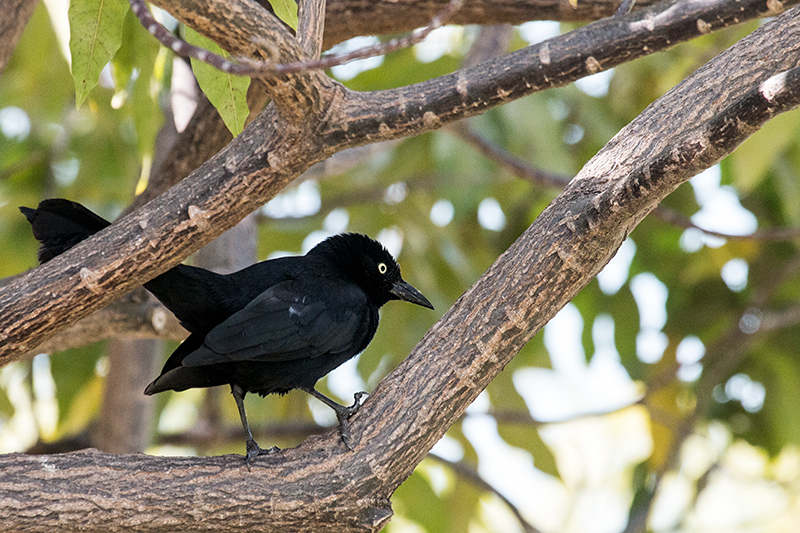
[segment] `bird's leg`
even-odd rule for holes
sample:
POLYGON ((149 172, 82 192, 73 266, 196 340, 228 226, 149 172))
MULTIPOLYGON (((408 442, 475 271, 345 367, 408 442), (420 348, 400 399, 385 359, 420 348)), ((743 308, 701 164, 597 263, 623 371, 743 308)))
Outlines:
POLYGON ((244 402, 245 391, 238 385, 231 385, 231 391, 236 403, 246 438, 246 465, 249 471, 251 461, 258 456, 279 451, 277 447, 272 447, 266 450, 260 448, 252 435, 245 411, 244 402))
POLYGON ((342 440, 349 450, 353 451, 350 440, 349 419, 352 416, 360 409, 361 405, 360 399, 368 393, 364 392, 357 392, 354 396, 354 404, 351 406, 344 406, 337 403, 313 388, 306 388, 305 391, 324 403, 334 410, 336 414, 341 430, 342 440))

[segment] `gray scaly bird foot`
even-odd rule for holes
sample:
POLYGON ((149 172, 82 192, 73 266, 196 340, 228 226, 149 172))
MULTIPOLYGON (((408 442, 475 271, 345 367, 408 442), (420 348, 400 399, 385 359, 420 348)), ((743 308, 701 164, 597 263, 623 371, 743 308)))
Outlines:
POLYGON ((271 454, 280 451, 279 448, 274 446, 266 450, 259 447, 255 440, 251 439, 247 439, 246 444, 246 450, 245 463, 249 472, 251 469, 250 464, 258 456, 271 454))

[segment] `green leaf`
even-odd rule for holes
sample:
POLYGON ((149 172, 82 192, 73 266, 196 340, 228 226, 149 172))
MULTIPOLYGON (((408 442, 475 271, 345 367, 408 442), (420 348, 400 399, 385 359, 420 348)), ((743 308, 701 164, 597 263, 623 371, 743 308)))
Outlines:
MULTIPOLYGON (((191 63, 199 86, 217 110, 228 128, 235 137, 242 132, 249 112, 246 99, 250 78, 241 76, 235 76, 221 71, 212 66, 192 58, 191 63)), ((215 43, 211 40, 199 34, 190 28, 185 27, 186 42, 227 58, 231 57, 215 43)))
POLYGON ((130 5, 124 0, 72 0, 68 14, 70 29, 70 49, 72 60, 72 71, 76 95, 76 107, 79 108, 92 88, 96 85, 102 70, 112 58, 121 45, 123 21, 130 5))
POLYGON ((125 99, 124 109, 133 120, 140 156, 144 158, 152 156, 157 135, 163 123, 163 115, 159 102, 164 83, 165 69, 156 67, 160 53, 167 54, 167 49, 162 47, 139 22, 131 10, 125 18, 123 44, 113 60, 115 75, 118 81, 118 91, 124 91, 125 99))
POLYGON ((296 31, 298 26, 298 8, 296 2, 293 0, 268 0, 277 16, 284 22, 296 31))

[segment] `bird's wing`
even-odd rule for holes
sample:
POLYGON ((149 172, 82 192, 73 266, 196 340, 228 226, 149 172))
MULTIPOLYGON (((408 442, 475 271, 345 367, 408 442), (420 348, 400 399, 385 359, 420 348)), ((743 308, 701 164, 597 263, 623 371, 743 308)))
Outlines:
POLYGON ((319 281, 301 291, 296 281, 289 280, 275 285, 262 293, 246 306, 212 329, 206 337, 204 345, 184 358, 182 362, 183 366, 195 366, 238 361, 286 361, 342 352, 360 345, 359 339, 367 329, 369 308, 365 294, 355 287, 331 282, 319 281))

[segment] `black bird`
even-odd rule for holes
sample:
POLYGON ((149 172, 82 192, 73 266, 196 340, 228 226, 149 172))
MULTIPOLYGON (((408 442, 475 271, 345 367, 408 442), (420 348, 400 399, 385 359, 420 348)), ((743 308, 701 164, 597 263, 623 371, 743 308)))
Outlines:
MULTIPOLYGON (((180 321, 191 334, 168 358, 160 374, 144 391, 149 395, 168 390, 182 391, 191 388, 230 385, 246 436, 247 466, 256 457, 271 451, 261 449, 253 438, 247 420, 243 400, 248 391, 263 396, 273 393, 284 394, 294 389, 303 389, 336 411, 344 443, 351 449, 348 419, 359 409, 362 393, 357 393, 352 407, 342 406, 315 390, 315 384, 322 377, 365 349, 375 334, 379 319, 379 308, 391 300, 402 300, 433 309, 429 301, 402 278, 398 264, 381 244, 364 235, 348 233, 327 238, 303 256, 279 258, 261 262, 227 276, 181 264, 144 284, 180 321)), ((78 203, 62 199, 43 200, 36 209, 19 207, 32 226, 34 237, 40 242, 39 259, 42 264, 111 224, 78 203)))

